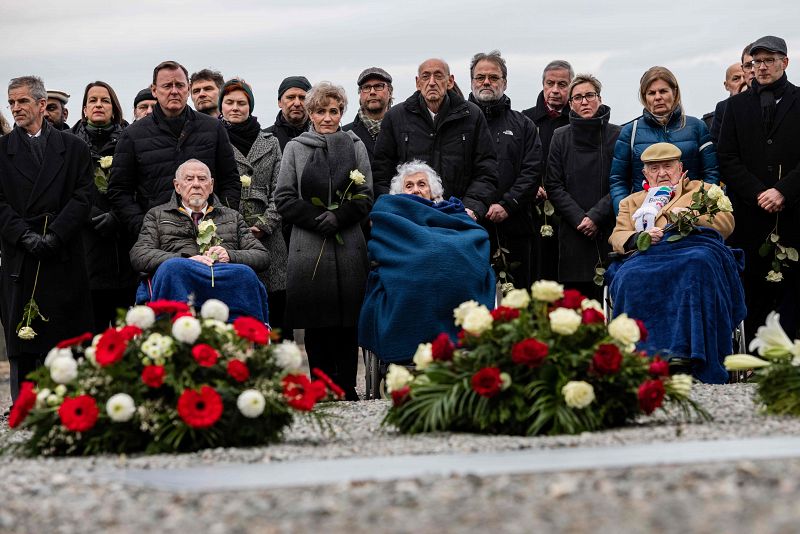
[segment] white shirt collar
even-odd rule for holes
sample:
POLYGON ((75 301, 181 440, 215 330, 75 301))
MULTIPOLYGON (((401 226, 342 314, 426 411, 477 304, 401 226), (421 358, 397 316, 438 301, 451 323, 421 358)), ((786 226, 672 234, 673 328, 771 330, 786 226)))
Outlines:
MULTIPOLYGON (((182 206, 185 211, 189 214, 191 215, 195 210, 191 208, 182 202, 182 206)), ((203 213, 204 217, 206 215, 209 207, 208 201, 205 205, 199 212, 203 213)))

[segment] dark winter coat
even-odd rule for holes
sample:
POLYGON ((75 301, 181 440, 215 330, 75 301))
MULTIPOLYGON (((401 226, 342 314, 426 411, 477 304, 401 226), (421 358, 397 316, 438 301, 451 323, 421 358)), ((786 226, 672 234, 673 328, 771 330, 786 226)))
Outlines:
POLYGON ((292 139, 304 132, 309 130, 310 119, 298 128, 288 122, 283 115, 283 111, 279 111, 274 124, 263 131, 273 134, 279 141, 281 152, 283 152, 287 143, 292 139))
POLYGON ((536 106, 522 111, 524 115, 533 121, 537 128, 542 147, 543 172, 545 172, 547 163, 549 159, 548 155, 552 137, 555 130, 561 127, 569 124, 569 106, 565 105, 562 109, 558 117, 551 118, 548 113, 543 91, 538 94, 536 106))
POLYGON ((721 127, 727 106, 728 98, 717 103, 715 110, 712 115, 712 122, 709 128, 711 138, 714 143, 718 143, 721 127))
POLYGON ((186 120, 179 137, 172 133, 159 108, 151 114, 135 122, 125 130, 117 143, 108 191, 108 196, 114 212, 132 236, 138 236, 145 213, 152 208, 168 202, 174 192, 173 180, 178 166, 190 159, 198 159, 208 166, 214 179, 214 191, 223 205, 235 208, 239 205, 241 185, 228 135, 220 121, 186 107, 184 112, 186 120))
POLYGON ((447 92, 447 100, 433 122, 421 93, 417 91, 403 103, 393 106, 384 117, 376 144, 374 157, 375 197, 389 192, 391 178, 395 175, 397 165, 416 159, 426 162, 441 176, 444 188, 444 198, 457 197, 479 217, 483 217, 492 203, 496 201, 497 173, 497 161, 490 132, 485 119, 479 108, 451 91, 447 92))
POLYGON ((599 260, 605 260, 609 249, 607 241, 614 227, 614 216, 611 206, 608 181, 615 143, 621 128, 609 122, 610 110, 609 106, 601 105, 593 118, 585 119, 574 113, 570 112, 570 125, 557 129, 552 139, 545 185, 548 195, 556 211, 561 217, 559 228, 559 260, 558 273, 560 282, 588 282, 594 278, 594 270, 599 260), (576 229, 584 217, 589 217, 599 228, 594 238, 589 238, 576 229))
POLYGON ((93 321, 85 254, 80 233, 89 216, 92 181, 92 165, 89 150, 85 143, 70 133, 57 130, 45 122, 44 128, 48 130, 43 162, 39 172, 27 143, 25 130, 18 128, 0 139, 0 247, 3 267, 0 271, 0 311, 9 357, 18 358, 22 353, 43 355, 59 341, 91 330, 93 321), (25 230, 42 233, 47 215, 47 233, 56 233, 61 243, 60 251, 54 258, 41 261, 35 297, 41 312, 49 321, 34 320, 31 325, 38 334, 33 340, 23 341, 15 334, 24 306, 31 297, 38 260, 17 245, 25 230))
POLYGON ((374 160, 374 154, 376 139, 372 137, 369 131, 361 120, 360 116, 357 114, 354 121, 342 127, 342 131, 353 131, 363 142, 367 151, 371 165, 374 160))

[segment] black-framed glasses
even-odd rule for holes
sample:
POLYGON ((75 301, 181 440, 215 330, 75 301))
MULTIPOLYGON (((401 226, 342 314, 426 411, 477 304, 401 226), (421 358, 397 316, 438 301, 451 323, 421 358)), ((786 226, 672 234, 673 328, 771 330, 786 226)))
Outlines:
POLYGON ((570 99, 570 101, 576 102, 580 103, 583 99, 587 102, 592 102, 596 100, 600 93, 592 92, 586 92, 588 93, 573 95, 570 99))
POLYGON ((472 77, 473 80, 479 83, 484 83, 487 79, 493 84, 498 83, 503 77, 496 75, 492 74, 492 75, 479 74, 472 77))
POLYGON ((387 84, 383 82, 378 83, 361 85, 359 89, 361 93, 369 93, 373 91, 373 90, 377 92, 382 91, 387 88, 387 84))
POLYGON ((778 61, 784 59, 781 57, 770 57, 764 59, 758 60, 754 59, 752 62, 753 68, 759 68, 762 64, 767 67, 771 67, 778 61))

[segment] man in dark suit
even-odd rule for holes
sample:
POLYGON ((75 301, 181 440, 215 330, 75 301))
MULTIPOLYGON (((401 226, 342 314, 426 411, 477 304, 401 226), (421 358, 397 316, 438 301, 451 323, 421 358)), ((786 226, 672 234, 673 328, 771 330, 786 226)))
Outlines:
POLYGON ((56 129, 44 119, 47 96, 42 79, 32 76, 11 79, 8 88, 8 101, 16 126, 10 134, 0 138, 0 226, 0 251, 3 265, 0 271, 0 316, 4 326, 11 371, 10 381, 12 398, 16 400, 21 380, 43 362, 45 354, 59 341, 82 334, 92 328, 92 313, 85 257, 80 231, 88 220, 93 172, 88 146, 79 138, 56 129), (33 317, 28 326, 22 311, 33 295, 41 314, 33 317), (17 325, 31 327, 22 331, 17 325))

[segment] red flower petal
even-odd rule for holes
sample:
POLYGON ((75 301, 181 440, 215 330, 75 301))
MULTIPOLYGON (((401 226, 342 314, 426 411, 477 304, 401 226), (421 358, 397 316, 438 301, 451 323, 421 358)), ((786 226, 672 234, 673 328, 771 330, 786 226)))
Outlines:
POLYGON ((15 428, 24 421, 31 409, 35 406, 36 400, 36 395, 34 392, 34 383, 30 381, 26 381, 21 384, 18 397, 11 409, 9 414, 8 423, 10 428, 15 428))
POLYGON ((188 389, 182 393, 178 400, 177 409, 178 414, 190 427, 201 429, 211 427, 218 421, 222 414, 223 410, 222 400, 219 394, 212 388, 208 386, 202 386, 199 391, 188 389))
POLYGON ((81 344, 85 342, 93 339, 93 333, 87 332, 79 336, 63 340, 58 343, 56 347, 60 349, 70 347, 81 344))
POLYGON ((150 388, 159 388, 163 384, 165 375, 165 370, 163 366, 153 365, 144 366, 142 373, 142 382, 150 388))
POLYGON ((270 332, 266 325, 255 318, 242 316, 236 319, 233 324, 234 330, 238 336, 258 344, 266 344, 268 341, 270 332))
POLYGON ((90 430, 95 424, 99 415, 99 411, 95 399, 86 394, 75 397, 69 397, 65 398, 58 410, 59 417, 64 427, 73 432, 84 432, 90 430))
POLYGON ((489 398, 493 397, 501 391, 502 385, 501 373, 499 368, 493 367, 488 367, 480 370, 474 374, 471 380, 472 389, 479 395, 489 398))
POLYGON ((227 371, 228 375, 238 382, 243 382, 247 380, 250 376, 250 372, 245 362, 237 359, 233 359, 228 362, 227 371))

